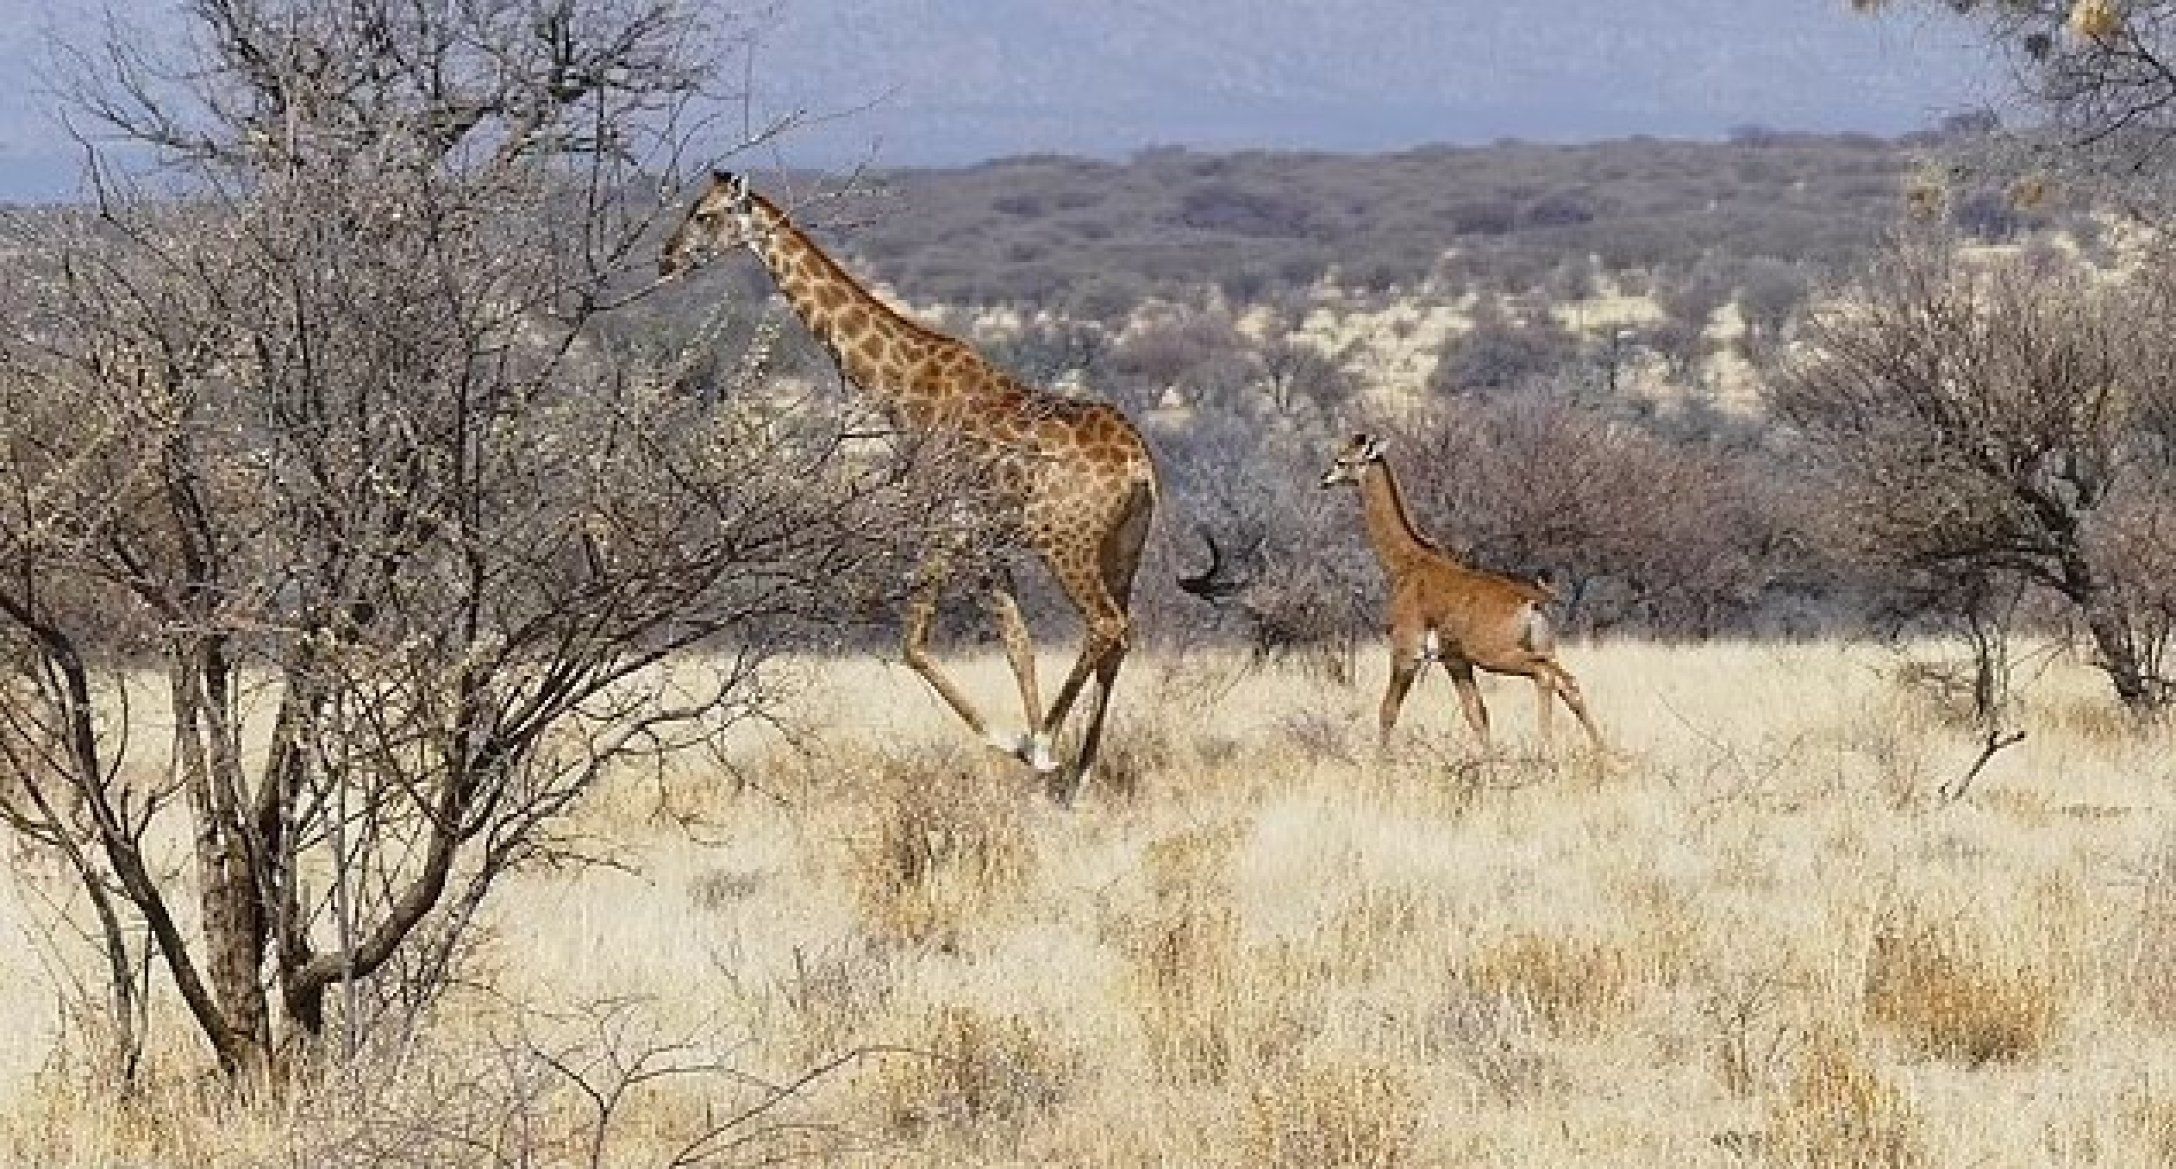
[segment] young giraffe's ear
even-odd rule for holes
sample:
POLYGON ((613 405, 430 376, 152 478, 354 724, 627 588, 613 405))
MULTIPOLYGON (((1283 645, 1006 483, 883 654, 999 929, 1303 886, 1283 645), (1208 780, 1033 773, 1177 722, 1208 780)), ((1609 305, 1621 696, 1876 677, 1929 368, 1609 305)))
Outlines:
POLYGON ((1361 456, 1367 461, 1372 462, 1381 460, 1384 456, 1385 446, 1384 441, 1379 437, 1368 437, 1361 456))

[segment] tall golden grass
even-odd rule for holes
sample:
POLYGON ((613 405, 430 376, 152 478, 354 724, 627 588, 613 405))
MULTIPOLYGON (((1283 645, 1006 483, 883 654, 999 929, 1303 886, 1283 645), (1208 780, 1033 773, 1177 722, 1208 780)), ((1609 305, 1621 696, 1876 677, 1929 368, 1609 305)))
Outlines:
MULTIPOLYGON (((1114 776, 1063 811, 1015 764, 974 751, 910 673, 871 662, 812 663, 794 717, 815 745, 793 749, 753 736, 728 745, 739 783, 686 767, 669 817, 649 776, 598 793, 575 825, 628 866, 530 872, 492 904, 482 958, 417 1035, 380 1038, 351 1069, 254 1106, 227 1103, 175 1026, 128 1100, 94 1091, 84 1031, 55 1005, 73 968, 41 875, 21 868, 0 907, 0 998, 16 1011, 0 1059, 0 1162, 45 1165, 617 1165, 740 1164, 791 1155, 841 1164, 1293 1165, 2166 1165, 2176 1153, 2175 733, 2110 717, 2089 665, 2067 661, 2033 684, 2022 717, 2030 738, 1995 757, 1960 801, 1939 794, 1978 754, 1974 732, 1909 683, 1893 652, 1828 644, 1617 644, 1567 649, 1621 758, 1536 750, 1523 686, 1504 690, 1501 756, 1476 759, 1444 677, 1426 679, 1387 754, 1371 743, 1380 664, 1351 689, 1209 653, 1132 665, 1114 709, 1114 776)), ((992 657, 964 672, 994 702, 1011 683, 992 657)))

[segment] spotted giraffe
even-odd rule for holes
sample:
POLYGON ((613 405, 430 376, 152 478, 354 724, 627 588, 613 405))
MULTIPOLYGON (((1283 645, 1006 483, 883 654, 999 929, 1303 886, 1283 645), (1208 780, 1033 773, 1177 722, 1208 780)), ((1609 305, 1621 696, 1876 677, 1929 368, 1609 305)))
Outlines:
POLYGON ((1032 641, 1016 598, 1003 546, 976 550, 986 559, 970 565, 970 550, 951 540, 928 549, 906 613, 903 657, 976 734, 1046 775, 1060 770, 1050 745, 1091 674, 1098 684, 1090 718, 1075 764, 1053 789, 1069 803, 1096 760, 1111 692, 1133 635, 1128 602, 1158 497, 1158 477, 1143 438, 1123 413, 1111 405, 1059 396, 1025 385, 960 340, 920 324, 876 298, 741 175, 715 174, 662 249, 661 276, 675 277, 714 255, 747 245, 760 257, 792 309, 833 356, 845 378, 909 433, 939 436, 989 458, 998 470, 996 491, 982 504, 1003 514, 981 517, 1043 561, 1084 621, 1084 642, 1078 658, 1047 711, 1041 709, 1032 641), (1017 737, 996 732, 927 650, 939 600, 949 583, 968 573, 988 582, 988 602, 1019 690, 1028 730, 1017 737))

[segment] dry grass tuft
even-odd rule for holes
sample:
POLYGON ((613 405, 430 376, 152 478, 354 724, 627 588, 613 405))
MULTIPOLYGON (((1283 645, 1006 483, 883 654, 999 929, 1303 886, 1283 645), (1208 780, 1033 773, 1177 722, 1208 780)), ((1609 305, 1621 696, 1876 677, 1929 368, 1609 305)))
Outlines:
POLYGON ((1992 1062, 2015 1062, 2038 1056, 2052 1043, 2062 1017, 2063 997, 2059 979, 1988 938, 1985 930, 1906 918, 1882 923, 1875 932, 1864 987, 1865 1005, 1871 1020, 1894 1031, 1919 1053, 1978 1066, 1992 1062))
POLYGON ((1145 859, 1153 903, 1145 919, 1132 923, 1124 943, 1131 959, 1131 983, 1152 1062, 1164 1079, 1183 1084, 1222 1083, 1236 1059, 1240 1023, 1242 962, 1238 913, 1230 884, 1230 869, 1237 838, 1229 828, 1190 831, 1151 844, 1145 859))
POLYGON ((1709 1028, 1707 1045, 1718 1080, 1733 1097, 1752 1098, 1780 1081, 1790 1060, 1798 1052, 1803 1030, 1788 1017, 1786 1003, 1802 995, 1805 989, 1770 971, 1716 975, 1699 1009, 1709 1028))
POLYGON ((1427 933, 1436 920, 1433 903, 1415 889, 1371 886, 1360 889, 1332 914, 1321 937, 1323 948, 1317 968, 1320 976, 1332 982, 1356 982, 1375 977, 1393 959, 1409 951, 1414 939, 1427 933))
POLYGON ((1031 794, 993 769, 954 759, 941 766, 894 761, 886 764, 875 778, 867 827, 854 858, 854 885, 864 920, 873 934, 887 939, 954 949, 967 925, 1010 900, 1028 880, 1035 860, 1021 805, 1031 794))
POLYGON ((2151 860, 2140 886, 2140 900, 2134 924, 2120 951, 2119 965, 2113 978, 2121 1006, 2138 1020, 2162 1028, 2176 1022, 2176 847, 2165 843, 2151 860))
POLYGON ((2158 1167, 2176 1166, 2176 1098, 2146 1085, 2125 1092, 2121 1098, 2119 1112, 2121 1124, 2147 1162, 2158 1167))
POLYGON ((887 1125, 895 1134, 913 1136, 936 1130, 979 1137, 1016 1134, 1021 1126, 1056 1109, 1081 1069, 1077 1055, 1062 1049, 1040 1027, 1027 1019, 956 1006, 935 1011, 924 1023, 912 1053, 890 1056, 878 1075, 878 1089, 887 1125))
POLYGON ((1246 1103, 1239 1159, 1243 1164, 1284 1169, 1314 1169, 1318 1167, 1389 1167, 1412 1163, 1422 1111, 1419 1096, 1399 1073, 1377 1064, 1299 1065, 1256 1087, 1246 1103))
POLYGON ((1768 1129, 1762 1148, 1771 1164, 1819 1169, 1902 1169, 1927 1163, 1923 1125, 1907 1097, 1882 1077, 1861 1050, 1837 1033, 1823 1032, 1809 1043, 1796 1072, 1784 1091, 1770 1100, 1767 1110, 1768 1129))
POLYGON ((849 941, 826 947, 792 949, 790 972, 779 978, 775 990, 792 1013, 792 1034, 797 1054, 806 1062, 829 1059, 866 1038, 871 1026, 895 997, 900 975, 891 950, 883 946, 849 941))
POLYGON ((1478 996, 1518 1004, 1556 1033, 1589 1034, 1601 1032, 1624 1016, 1634 1003, 1635 980, 1633 964, 1621 942, 1597 936, 1518 932, 1484 947, 1459 971, 1462 982, 1478 996))
POLYGON ((2051 702, 2043 718, 2056 734, 2094 748, 2115 748, 2136 740, 2142 728, 2142 720, 2118 704, 2094 695, 2051 702))

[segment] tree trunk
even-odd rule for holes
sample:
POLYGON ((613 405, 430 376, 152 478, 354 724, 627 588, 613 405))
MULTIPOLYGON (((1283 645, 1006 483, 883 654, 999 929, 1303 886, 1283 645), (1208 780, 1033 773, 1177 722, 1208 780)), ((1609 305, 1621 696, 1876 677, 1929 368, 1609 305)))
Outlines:
POLYGON ((223 700, 227 666, 216 643, 208 639, 177 648, 172 678, 176 754, 194 822, 207 976, 225 1022, 224 1033, 211 1035, 223 1072, 238 1079, 260 1078, 271 1071, 271 1028, 264 984, 260 977, 264 947, 263 917, 242 819, 239 766, 223 700))
POLYGON ((2110 593, 2081 555, 2068 555, 2063 560, 2066 596, 2077 606, 2101 660, 2101 666, 2123 704, 2135 714, 2149 713, 2162 703, 2161 689, 2148 677, 2132 633, 2131 615, 2121 600, 2110 593))

